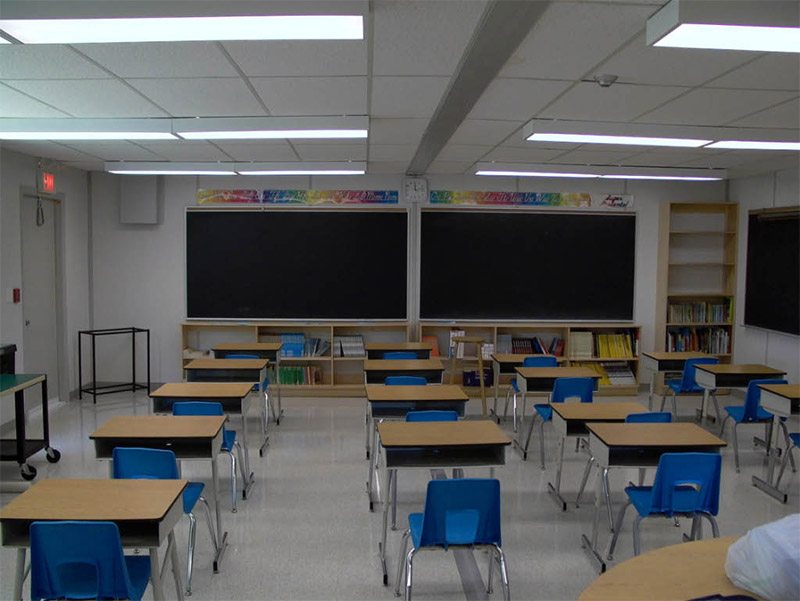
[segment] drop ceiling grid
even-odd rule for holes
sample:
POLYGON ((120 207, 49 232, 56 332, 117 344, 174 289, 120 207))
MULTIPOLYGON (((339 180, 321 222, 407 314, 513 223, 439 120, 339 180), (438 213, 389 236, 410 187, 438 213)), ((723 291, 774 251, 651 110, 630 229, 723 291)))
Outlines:
POLYGON ((449 77, 389 77, 373 76, 372 81, 372 102, 371 113, 378 118, 430 118, 434 113, 450 81, 449 77))
POLYGON ((800 100, 797 98, 772 107, 756 112, 737 120, 731 122, 725 125, 747 127, 780 128, 792 128, 796 129, 800 128, 800 100))
POLYGON ((11 118, 61 118, 70 117, 71 115, 18 90, 12 88, 0 82, 0 117, 11 118))
POLYGON ((250 80, 254 88, 274 116, 337 115, 366 115, 366 77, 325 77, 291 78, 279 77, 263 78, 251 77, 250 80))
POLYGON ((218 78, 127 79, 129 84, 174 116, 180 117, 261 116, 265 116, 265 112, 257 100, 250 93, 244 82, 234 72, 234 77, 218 78))
POLYGON ((109 75, 71 50, 68 46, 58 45, 23 45, 1 44, 0 49, 0 80, 17 79, 43 80, 50 79, 107 79, 109 75))
POLYGON ((304 77, 327 76, 367 76, 367 47, 365 41, 350 40, 344 41, 279 41, 223 42, 224 47, 248 77, 304 77))

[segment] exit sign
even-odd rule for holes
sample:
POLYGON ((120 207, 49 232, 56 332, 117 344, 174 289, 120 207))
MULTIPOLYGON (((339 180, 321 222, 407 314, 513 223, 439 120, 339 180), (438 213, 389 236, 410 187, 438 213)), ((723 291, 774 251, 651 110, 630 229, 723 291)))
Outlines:
POLYGON ((55 178, 54 174, 43 170, 39 170, 38 175, 38 192, 43 193, 55 193, 56 189, 55 184, 55 178))

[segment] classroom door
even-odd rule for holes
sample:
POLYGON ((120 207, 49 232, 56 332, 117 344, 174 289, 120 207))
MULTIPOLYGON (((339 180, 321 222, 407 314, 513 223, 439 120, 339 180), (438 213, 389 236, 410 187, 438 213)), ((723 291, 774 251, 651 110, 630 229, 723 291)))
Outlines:
POLYGON ((56 260, 56 207, 54 201, 23 194, 21 211, 22 227, 22 290, 24 365, 17 367, 17 372, 34 373, 47 373, 48 393, 51 399, 59 397, 59 363, 58 358, 56 260))

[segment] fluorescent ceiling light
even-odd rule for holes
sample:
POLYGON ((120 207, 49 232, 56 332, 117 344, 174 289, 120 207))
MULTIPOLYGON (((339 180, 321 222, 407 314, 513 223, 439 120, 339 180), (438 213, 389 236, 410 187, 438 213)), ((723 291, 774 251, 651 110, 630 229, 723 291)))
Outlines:
POLYGON ((209 131, 187 132, 178 132, 179 136, 186 139, 291 139, 348 138, 367 138, 368 134, 367 130, 333 130, 265 130, 243 131, 209 131))
POLYGON ((680 0, 673 0, 647 20, 646 44, 662 47, 673 47, 780 52, 800 52, 800 27, 787 25, 797 25, 800 12, 797 0, 744 1, 719 0, 712 2, 703 2, 680 0))
POLYGON ((501 176, 524 177, 546 177, 569 178, 598 178, 599 176, 595 174, 576 173, 554 172, 524 171, 480 170, 476 171, 476 175, 487 176, 501 176))
POLYGON ((362 175, 366 173, 366 162, 281 162, 279 163, 236 163, 235 170, 239 175, 279 176, 284 175, 362 175))
POLYGON ((217 118, 184 118, 174 119, 172 123, 172 131, 181 137, 187 139, 297 139, 342 138, 366 138, 368 134, 369 120, 367 116, 334 116, 328 117, 310 116, 308 117, 261 117, 217 118))
POLYGON ((108 173, 124 175, 219 175, 230 176, 237 174, 231 171, 203 170, 149 170, 130 168, 119 168, 107 170, 108 173))
POLYGON ((601 178, 606 179, 621 179, 644 180, 664 180, 687 181, 718 181, 724 178, 719 177, 682 176, 650 175, 634 175, 615 174, 611 175, 602 175, 601 178))
POLYGON ((13 140, 152 140, 177 139, 171 132, 171 124, 169 119, 82 119, 78 118, 28 119, 0 118, 0 139, 13 140))
POLYGON ((106 162, 104 167, 106 172, 115 174, 134 175, 235 175, 232 163, 216 163, 146 162, 126 162, 106 162))
POLYGON ((205 41, 253 40, 360 40, 364 38, 363 17, 359 15, 273 15, 269 16, 243 16, 140 18, 54 19, 34 19, 0 20, 0 29, 26 44, 64 44, 142 42, 205 41))
POLYGON ((11 140, 155 140, 176 139, 176 136, 168 133, 146 132, 117 132, 95 131, 62 132, 52 131, 32 131, 6 132, 0 131, 0 139, 11 140))
POLYGON ((259 170, 256 171, 239 171, 238 175, 263 176, 301 175, 365 175, 365 170, 259 170))
POLYGON ((800 151, 800 142, 757 141, 724 140, 711 144, 706 148, 727 149, 741 149, 764 150, 789 150, 800 151))
POLYGON ((526 139, 530 141, 607 144, 677 147, 698 147, 709 144, 712 140, 630 136, 551 133, 534 133, 526 139))
POLYGON ((686 181, 713 181, 727 178, 727 171, 719 169, 703 169, 681 168, 600 166, 553 164, 541 164, 531 165, 503 163, 477 163, 476 175, 493 176, 531 177, 578 178, 663 180, 686 181))

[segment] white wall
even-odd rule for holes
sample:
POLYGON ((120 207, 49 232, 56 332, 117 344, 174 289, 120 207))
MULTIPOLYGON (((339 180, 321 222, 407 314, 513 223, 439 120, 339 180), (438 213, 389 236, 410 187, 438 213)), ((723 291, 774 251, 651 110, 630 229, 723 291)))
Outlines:
POLYGON ((734 362, 764 364, 787 371, 787 379, 791 382, 800 382, 800 337, 743 325, 746 276, 747 236, 748 212, 755 209, 796 205, 800 202, 800 169, 794 168, 757 176, 731 180, 730 185, 730 200, 739 204, 738 268, 737 279, 737 296, 734 362))

